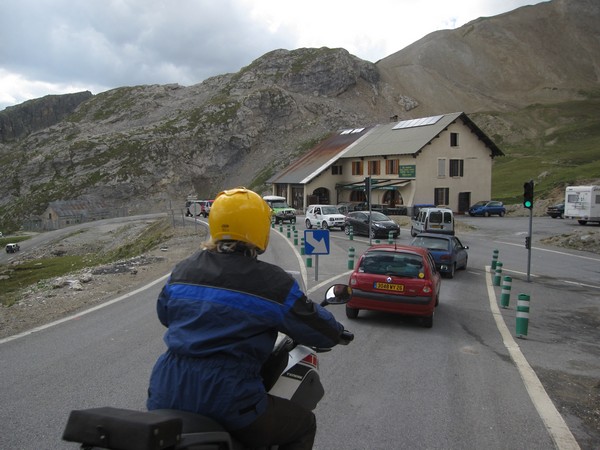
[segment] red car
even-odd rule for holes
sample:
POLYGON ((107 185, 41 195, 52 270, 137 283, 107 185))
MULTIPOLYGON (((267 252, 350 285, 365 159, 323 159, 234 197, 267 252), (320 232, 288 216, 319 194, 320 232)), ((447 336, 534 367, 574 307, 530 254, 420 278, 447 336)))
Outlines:
POLYGON ((430 328, 433 324, 434 311, 439 302, 439 294, 441 282, 441 276, 436 268, 434 259, 426 248, 388 244, 371 246, 360 258, 348 281, 354 295, 346 306, 346 314, 349 319, 356 319, 360 309, 382 311, 417 316, 421 317, 423 326, 430 328))

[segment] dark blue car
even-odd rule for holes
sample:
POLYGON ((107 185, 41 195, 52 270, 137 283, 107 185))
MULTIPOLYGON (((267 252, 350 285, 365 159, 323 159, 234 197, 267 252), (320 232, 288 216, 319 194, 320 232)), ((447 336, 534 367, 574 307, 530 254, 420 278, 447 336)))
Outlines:
POLYGON ((443 235, 435 233, 420 233, 411 241, 410 245, 428 249, 434 259, 437 269, 449 278, 453 278, 456 270, 461 269, 466 269, 468 260, 468 256, 467 252, 468 246, 463 245, 457 237, 449 235, 443 235))
POLYGON ((488 217, 492 215, 497 215, 501 217, 505 216, 506 210, 502 202, 498 201, 481 201, 476 203, 469 208, 468 212, 470 216, 483 216, 488 217))

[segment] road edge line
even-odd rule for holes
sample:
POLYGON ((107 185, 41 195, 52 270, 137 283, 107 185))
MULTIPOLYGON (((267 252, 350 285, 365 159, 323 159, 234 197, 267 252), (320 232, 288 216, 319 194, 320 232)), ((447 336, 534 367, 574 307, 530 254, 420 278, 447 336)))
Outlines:
POLYGON ((118 297, 112 300, 105 302, 93 307, 55 321, 42 325, 20 333, 0 339, 0 345, 15 340, 19 339, 24 337, 55 326, 68 321, 73 320, 123 300, 131 296, 141 292, 165 280, 170 276, 170 271, 169 273, 143 286, 118 297))
POLYGON ((502 336, 503 342, 517 368, 532 402, 556 446, 560 450, 580 450, 580 447, 566 423, 556 408, 536 374, 524 356, 509 330, 506 324, 498 306, 491 276, 491 267, 486 265, 486 282, 491 311, 498 330, 502 336))

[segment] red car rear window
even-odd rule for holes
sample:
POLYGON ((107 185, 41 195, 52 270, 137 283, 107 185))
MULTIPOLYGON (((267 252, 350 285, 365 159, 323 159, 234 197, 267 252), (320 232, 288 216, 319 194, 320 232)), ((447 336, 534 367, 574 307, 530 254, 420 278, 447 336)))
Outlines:
POLYGON ((404 253, 378 252, 372 252, 365 255, 359 267, 359 271, 369 274, 391 275, 401 277, 415 278, 419 277, 419 273, 423 273, 423 261, 420 255, 404 253))

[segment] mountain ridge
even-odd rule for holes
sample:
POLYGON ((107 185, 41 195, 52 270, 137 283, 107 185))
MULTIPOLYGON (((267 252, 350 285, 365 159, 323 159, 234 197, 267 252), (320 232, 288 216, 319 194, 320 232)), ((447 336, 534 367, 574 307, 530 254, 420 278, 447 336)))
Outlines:
POLYGON ((219 75, 192 86, 151 85, 116 88, 87 98, 55 121, 18 137, 0 136, 0 162, 10 175, 0 181, 0 224, 4 229, 17 228, 25 217, 42 213, 49 201, 89 197, 101 198, 119 208, 126 206, 134 213, 181 207, 186 196, 211 197, 221 189, 241 184, 266 192, 265 180, 335 130, 458 111, 467 112, 490 137, 518 153, 520 144, 536 137, 542 150, 547 144, 544 135, 556 125, 539 121, 526 127, 514 120, 518 112, 537 105, 594 100, 600 91, 600 49, 589 44, 600 39, 599 31, 589 25, 600 17, 600 5, 589 0, 554 0, 489 18, 479 18, 460 28, 435 32, 374 64, 360 59, 343 49, 315 48, 270 51, 236 73, 219 75), (550 40, 546 28, 561 29, 566 36, 563 47, 554 48, 558 55, 539 55, 538 44, 550 40), (564 58, 563 69, 546 67, 564 58), (579 54, 573 51, 573 42, 581 42, 579 54), (569 75, 564 80, 559 76, 562 69, 569 75), (586 59, 579 67, 572 61, 586 59), (521 43, 536 40, 536 46, 521 43))

